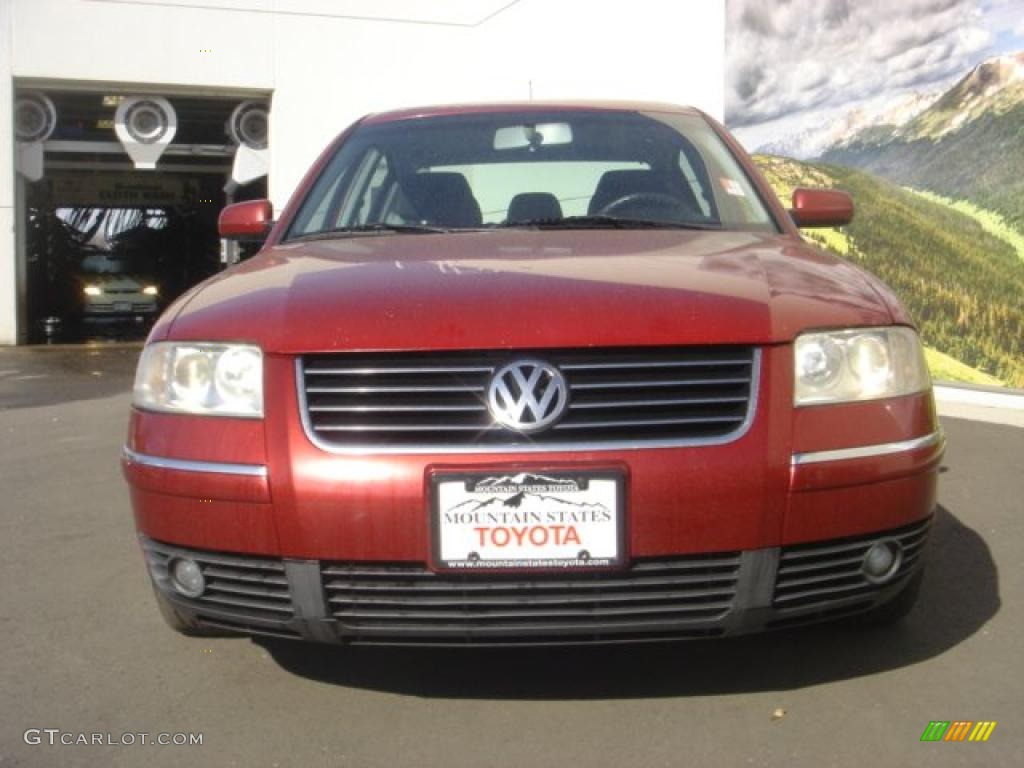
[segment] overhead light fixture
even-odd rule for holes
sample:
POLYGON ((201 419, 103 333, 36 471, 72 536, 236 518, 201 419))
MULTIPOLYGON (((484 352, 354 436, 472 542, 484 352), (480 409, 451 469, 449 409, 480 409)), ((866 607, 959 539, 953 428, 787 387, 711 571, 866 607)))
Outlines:
POLYGON ((155 96, 125 98, 120 104, 115 112, 114 123, 115 132, 126 152, 133 161, 136 169, 155 169, 158 160, 173 139, 177 128, 177 118, 175 110, 166 98, 155 96))

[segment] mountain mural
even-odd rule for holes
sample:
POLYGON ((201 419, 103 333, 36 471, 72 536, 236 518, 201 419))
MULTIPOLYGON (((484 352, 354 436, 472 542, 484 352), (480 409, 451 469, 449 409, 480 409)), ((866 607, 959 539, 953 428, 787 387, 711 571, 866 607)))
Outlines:
POLYGON ((858 209, 853 222, 840 230, 804 230, 807 237, 882 278, 896 292, 919 325, 935 378, 1024 387, 1024 238, 1015 241, 1013 231, 996 226, 983 216, 937 197, 918 193, 866 172, 833 164, 801 162, 790 158, 756 155, 755 161, 782 200, 788 200, 797 186, 835 187, 850 192, 858 209))
POLYGON ((900 185, 925 190, 955 200, 966 200, 981 208, 999 215, 1007 225, 1024 234, 1024 51, 988 59, 974 68, 929 106, 904 122, 869 126, 835 143, 820 155, 823 162, 854 167, 874 173, 900 185))
POLYGON ((807 230, 804 235, 878 275, 896 291, 920 326, 934 378, 1024 387, 1024 51, 989 58, 971 69, 943 92, 896 97, 877 111, 854 110, 820 131, 827 145, 816 160, 795 160, 787 149, 809 150, 812 145, 797 135, 765 145, 772 151, 754 157, 782 200, 786 200, 795 186, 841 187, 853 195, 858 210, 852 225, 841 230, 807 230))
POLYGON ((755 151, 762 154, 785 156, 801 159, 815 159, 834 147, 843 146, 870 129, 880 126, 900 126, 908 122, 937 101, 942 95, 942 90, 921 90, 877 99, 873 103, 850 110, 837 119, 819 119, 795 132, 787 134, 759 146, 755 151))

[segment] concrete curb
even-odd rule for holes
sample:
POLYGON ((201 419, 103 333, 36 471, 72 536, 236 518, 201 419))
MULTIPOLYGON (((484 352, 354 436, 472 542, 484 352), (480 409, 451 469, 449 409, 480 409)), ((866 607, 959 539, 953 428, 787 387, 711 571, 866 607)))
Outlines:
POLYGON ((1024 391, 1012 389, 960 385, 944 382, 936 382, 934 386, 935 399, 937 403, 953 403, 985 407, 1024 411, 1024 391))
POLYGON ((940 416, 986 422, 1006 426, 1024 428, 1024 391, 1011 389, 963 385, 946 382, 936 382, 933 387, 937 410, 940 416))

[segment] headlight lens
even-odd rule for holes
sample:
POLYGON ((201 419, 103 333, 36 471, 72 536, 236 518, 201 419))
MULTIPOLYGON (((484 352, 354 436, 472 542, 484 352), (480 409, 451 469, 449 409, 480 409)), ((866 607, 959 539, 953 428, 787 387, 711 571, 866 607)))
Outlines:
POLYGON ((146 295, 154 296, 158 295, 159 291, 157 285, 149 285, 144 287, 142 293, 146 295))
POLYGON ((262 351, 255 345, 158 342, 145 347, 138 367, 133 392, 133 404, 144 409, 167 412, 247 417, 263 417, 263 394, 262 351))
POLYGON ((84 293, 89 296, 98 296, 103 294, 102 288, 96 285, 86 285, 83 289, 84 293))
POLYGON ((795 369, 795 402, 796 406, 825 403, 849 402, 907 395, 927 390, 931 385, 921 345, 915 331, 904 327, 848 329, 843 331, 805 333, 797 338, 794 351, 795 369))

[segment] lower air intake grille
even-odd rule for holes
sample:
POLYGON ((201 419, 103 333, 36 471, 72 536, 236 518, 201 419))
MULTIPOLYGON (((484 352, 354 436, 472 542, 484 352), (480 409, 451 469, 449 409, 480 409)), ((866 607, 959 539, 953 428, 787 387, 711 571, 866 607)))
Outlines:
POLYGON ((733 603, 740 559, 738 552, 660 560, 640 561, 622 573, 535 575, 525 579, 521 574, 479 576, 435 573, 421 566, 326 563, 322 565, 322 578, 329 609, 346 639, 359 642, 432 643, 513 643, 519 640, 534 641, 538 638, 588 640, 675 636, 682 637, 712 634, 733 603))
POLYGON ((883 539, 896 539, 903 547, 902 561, 894 578, 884 586, 897 583, 911 573, 921 557, 931 522, 930 518, 903 528, 868 535, 782 548, 773 602, 777 609, 825 607, 833 603, 871 595, 884 587, 869 582, 862 572, 863 557, 872 544, 883 539))
POLYGON ((199 611, 216 612, 223 616, 230 615, 242 620, 286 621, 294 615, 289 587, 282 562, 278 560, 249 556, 232 555, 186 549, 163 544, 149 539, 141 540, 151 572, 160 588, 199 611), (203 594, 196 598, 187 598, 174 591, 169 570, 171 560, 182 557, 194 560, 199 564, 207 586, 203 594))

